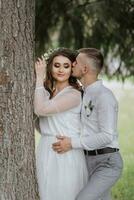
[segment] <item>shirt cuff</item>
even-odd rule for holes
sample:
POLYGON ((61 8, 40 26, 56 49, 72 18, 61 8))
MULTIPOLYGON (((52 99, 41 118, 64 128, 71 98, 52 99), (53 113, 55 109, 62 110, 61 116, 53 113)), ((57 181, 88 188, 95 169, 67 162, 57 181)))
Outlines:
POLYGON ((80 138, 72 137, 71 140, 72 148, 83 148, 80 141, 80 138))

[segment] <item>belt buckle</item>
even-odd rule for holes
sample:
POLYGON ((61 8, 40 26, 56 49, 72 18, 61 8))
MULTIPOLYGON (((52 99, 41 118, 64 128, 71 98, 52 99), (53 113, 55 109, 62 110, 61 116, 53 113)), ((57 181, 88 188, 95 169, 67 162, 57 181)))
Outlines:
POLYGON ((96 148, 95 153, 97 156, 98 154, 98 152, 96 148))

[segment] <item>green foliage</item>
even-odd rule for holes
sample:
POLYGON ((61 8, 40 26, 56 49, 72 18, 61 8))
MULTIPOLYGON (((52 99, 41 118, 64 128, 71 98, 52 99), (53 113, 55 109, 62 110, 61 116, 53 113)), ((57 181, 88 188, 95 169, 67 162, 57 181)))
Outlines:
POLYGON ((133 105, 134 96, 133 91, 133 89, 123 89, 122 87, 122 91, 117 90, 119 91, 116 92, 121 92, 121 96, 119 103, 120 107, 119 118, 119 125, 120 141, 120 145, 124 162, 124 168, 122 177, 115 186, 112 193, 113 195, 113 200, 134 200, 134 192, 133 187, 134 189, 134 183, 133 179, 134 175, 134 144, 134 139, 133 135, 134 125, 133 121, 134 115, 134 107, 129 105, 133 105))
MULTIPOLYGON (((51 2, 48 0, 36 0, 36 52, 39 56, 44 50, 52 47, 63 46, 69 47, 77 49, 83 47, 94 47, 99 48, 103 51, 105 58, 108 58, 110 54, 112 58, 118 58, 118 66, 116 71, 115 69, 115 74, 119 79, 120 77, 123 79, 130 76, 134 75, 134 50, 133 46, 134 40, 134 0, 68 0, 65 1, 61 0, 54 0, 51 2)), ((106 64, 106 68, 105 72, 110 76, 110 73, 107 61, 106 64)), ((111 63, 114 61, 111 59, 111 63)))

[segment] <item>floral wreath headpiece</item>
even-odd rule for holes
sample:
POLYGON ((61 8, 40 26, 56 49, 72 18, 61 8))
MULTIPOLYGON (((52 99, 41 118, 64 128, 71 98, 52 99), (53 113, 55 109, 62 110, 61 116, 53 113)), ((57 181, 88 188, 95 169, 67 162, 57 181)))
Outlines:
POLYGON ((43 58, 44 58, 47 63, 49 59, 52 54, 57 51, 61 49, 65 49, 63 47, 59 47, 54 49, 50 49, 45 53, 43 54, 43 58))

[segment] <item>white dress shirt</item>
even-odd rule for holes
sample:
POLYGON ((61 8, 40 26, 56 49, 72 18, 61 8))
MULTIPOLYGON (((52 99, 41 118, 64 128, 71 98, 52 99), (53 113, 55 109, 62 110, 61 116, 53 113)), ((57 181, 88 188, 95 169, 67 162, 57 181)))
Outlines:
POLYGON ((118 141, 117 125, 118 105, 117 101, 111 91, 103 85, 101 80, 97 80, 97 81, 90 85, 86 87, 84 94, 83 99, 81 114, 81 136, 78 138, 71 138, 72 146, 74 148, 82 148, 87 150, 91 150, 104 148, 106 147, 119 148, 118 141))

